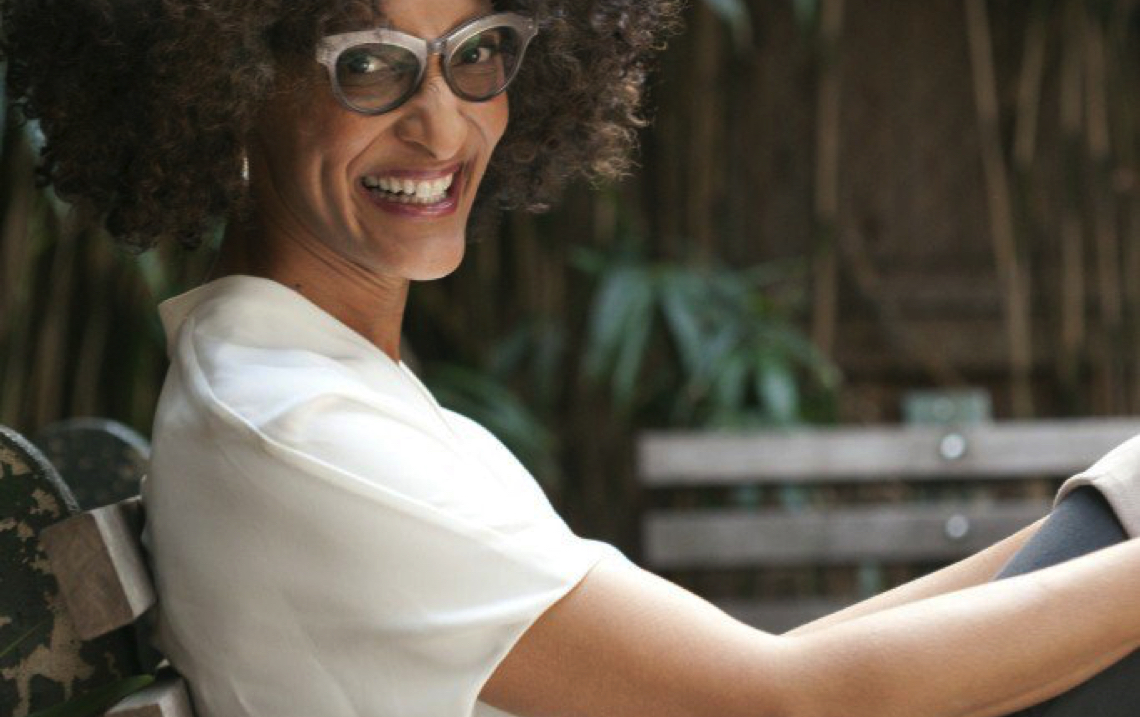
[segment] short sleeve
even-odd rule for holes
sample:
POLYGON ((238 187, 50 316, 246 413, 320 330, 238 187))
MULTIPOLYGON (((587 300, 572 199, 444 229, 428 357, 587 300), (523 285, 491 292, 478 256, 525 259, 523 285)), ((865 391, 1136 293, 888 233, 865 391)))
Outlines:
POLYGON ((1130 538, 1140 536, 1140 492, 1137 488, 1140 481, 1140 435, 1126 441, 1109 452, 1088 469, 1071 477, 1064 482, 1056 495, 1054 503, 1058 505, 1065 497, 1078 487, 1093 486, 1107 499, 1130 538))
MULTIPOLYGON (((228 406, 238 431, 217 429, 218 458, 226 464, 226 482, 215 490, 195 514, 211 513, 207 539, 197 542, 198 557, 187 556, 187 564, 211 564, 210 591, 197 597, 261 612, 252 624, 235 620, 226 634, 212 624, 183 630, 182 641, 224 642, 233 659, 255 668, 241 679, 239 702, 258 705, 259 713, 302 714, 278 676, 305 673, 312 682, 305 692, 322 714, 358 714, 438 717, 475 715, 478 692, 503 658, 536 619, 577 584, 605 556, 625 558, 611 545, 578 537, 559 518, 528 475, 503 475, 502 467, 479 446, 467 445, 433 414, 375 395, 325 393, 274 411, 258 413, 259 424, 228 406)), ((186 648, 193 653, 208 649, 205 644, 186 648)))

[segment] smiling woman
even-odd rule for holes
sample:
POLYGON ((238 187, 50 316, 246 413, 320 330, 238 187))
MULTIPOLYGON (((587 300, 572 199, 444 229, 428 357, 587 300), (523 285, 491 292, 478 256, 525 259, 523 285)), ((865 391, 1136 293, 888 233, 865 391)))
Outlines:
POLYGON ((67 200, 102 217, 118 239, 141 248, 169 238, 194 246, 211 222, 227 221, 221 257, 208 283, 160 305, 171 363, 156 413, 150 474, 142 494, 159 601, 154 642, 188 681, 199 717, 489 717, 502 714, 631 717, 794 715, 996 715, 1039 701, 1110 665, 1140 644, 1140 543, 1126 542, 1058 566, 983 585, 1037 529, 1032 527, 959 565, 781 638, 750 629, 696 597, 637 568, 612 546, 576 536, 555 512, 534 479, 486 429, 440 406, 400 357, 400 330, 410 284, 450 274, 462 260, 469 218, 477 205, 540 208, 569 176, 620 173, 633 140, 647 57, 675 21, 672 0, 381 0, 0 0, 11 90, 26 115, 40 120, 46 141, 42 174, 67 200))
MULTIPOLYGON (((260 0, 256 2, 161 2, 157 0, 83 1, 61 5, 6 0, 3 4, 9 90, 17 107, 41 122, 49 141, 41 172, 64 198, 105 218, 112 233, 122 242, 144 248, 168 237, 193 247, 248 194, 241 177, 243 147, 268 98, 291 89, 323 100, 330 94, 324 68, 313 62, 322 39, 331 34, 389 26, 385 4, 368 0, 260 0)), ((565 180, 575 176, 613 176, 624 172, 636 129, 647 56, 675 26, 677 3, 670 0, 637 3, 626 0, 578 3, 567 0, 507 0, 493 3, 496 11, 520 13, 535 20, 539 34, 512 84, 512 122, 479 197, 481 204, 538 210, 556 198, 565 180)), ((449 72, 456 77, 464 57, 453 44, 449 72)), ((335 69, 342 74, 360 54, 352 53, 335 69)), ((471 3, 472 7, 492 8, 491 3, 471 3)))

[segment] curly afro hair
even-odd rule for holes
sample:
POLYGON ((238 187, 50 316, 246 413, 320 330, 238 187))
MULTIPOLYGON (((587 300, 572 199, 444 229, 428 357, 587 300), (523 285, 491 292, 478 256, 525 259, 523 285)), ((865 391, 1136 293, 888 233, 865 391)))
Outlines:
MULTIPOLYGON (((142 250, 170 237, 191 248, 246 198, 241 173, 242 144, 257 112, 289 63, 312 57, 320 37, 363 11, 383 15, 383 0, 0 0, 0 50, 8 64, 7 89, 15 108, 26 118, 38 120, 45 139, 39 177, 64 199, 103 218, 106 228, 120 243, 142 250)), ((527 13, 539 19, 540 31, 511 90, 511 121, 480 190, 479 205, 539 211, 549 205, 569 178, 610 178, 626 172, 641 118, 640 108, 648 60, 678 24, 679 0, 502 0, 495 8, 527 13)))

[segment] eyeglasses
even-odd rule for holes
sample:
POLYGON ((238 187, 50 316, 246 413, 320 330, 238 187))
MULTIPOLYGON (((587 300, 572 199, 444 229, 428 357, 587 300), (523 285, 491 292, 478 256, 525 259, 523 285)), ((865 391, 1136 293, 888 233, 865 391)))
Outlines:
POLYGON ((429 58, 437 54, 441 56, 443 77, 456 96, 471 102, 485 102, 504 92, 516 75, 528 46, 537 33, 537 25, 532 18, 514 13, 497 13, 473 19, 433 41, 385 28, 339 34, 326 37, 318 44, 316 60, 327 68, 334 94, 346 108, 367 115, 379 115, 396 109, 418 91, 425 77, 429 58))

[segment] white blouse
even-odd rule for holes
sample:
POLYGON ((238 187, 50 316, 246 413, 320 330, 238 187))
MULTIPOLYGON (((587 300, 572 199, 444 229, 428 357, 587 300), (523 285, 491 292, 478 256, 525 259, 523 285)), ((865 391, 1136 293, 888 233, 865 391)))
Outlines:
POLYGON ((484 683, 528 627, 605 556, 628 562, 614 546, 573 535, 535 481, 500 442, 473 421, 441 408, 411 371, 296 292, 271 280, 231 275, 161 304, 171 363, 154 421, 152 469, 142 491, 148 519, 144 540, 151 553, 159 595, 155 644, 187 680, 198 717, 496 717, 506 714, 476 700, 484 683))

